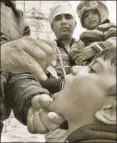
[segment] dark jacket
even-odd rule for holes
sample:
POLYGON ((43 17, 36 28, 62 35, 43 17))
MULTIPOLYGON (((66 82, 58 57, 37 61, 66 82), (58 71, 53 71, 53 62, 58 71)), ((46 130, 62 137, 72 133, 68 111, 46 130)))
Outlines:
POLYGON ((114 125, 109 125, 102 123, 98 121, 95 123, 94 123, 87 125, 84 126, 79 129, 78 129, 69 135, 67 139, 67 142, 72 143, 116 143, 116 126, 114 125))

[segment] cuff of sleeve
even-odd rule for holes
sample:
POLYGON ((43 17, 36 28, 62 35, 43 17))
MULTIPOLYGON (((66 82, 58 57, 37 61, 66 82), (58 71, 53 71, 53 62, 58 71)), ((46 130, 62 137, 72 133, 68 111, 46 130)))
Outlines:
POLYGON ((97 45, 92 46, 92 49, 97 53, 98 53, 103 51, 103 49, 99 44, 97 45))
POLYGON ((64 78, 62 81, 61 79, 59 90, 63 89, 65 82, 64 78))
MULTIPOLYGON (((31 105, 32 98, 37 95, 33 95, 31 96, 26 100, 22 109, 24 109, 22 111, 24 114, 24 118, 22 119, 24 119, 23 123, 26 124, 27 123, 27 119, 28 111, 31 105)), ((40 97, 42 93, 43 94, 42 92, 40 95, 40 97)), ((48 94, 48 95, 52 96, 49 94, 48 94)))

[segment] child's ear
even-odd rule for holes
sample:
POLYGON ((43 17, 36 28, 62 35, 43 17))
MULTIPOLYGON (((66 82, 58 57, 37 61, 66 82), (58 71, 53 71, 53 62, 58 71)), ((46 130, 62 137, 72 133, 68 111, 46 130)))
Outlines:
POLYGON ((116 124, 116 101, 115 97, 111 96, 106 98, 109 98, 106 100, 106 104, 104 104, 102 108, 95 113, 95 115, 96 119, 97 119, 102 122, 106 124, 110 124, 111 125, 116 124))

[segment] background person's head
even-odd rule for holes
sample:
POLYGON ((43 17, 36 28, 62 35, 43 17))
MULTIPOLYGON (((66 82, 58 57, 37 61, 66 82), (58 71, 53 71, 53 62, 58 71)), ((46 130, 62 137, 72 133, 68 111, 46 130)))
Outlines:
POLYGON ((66 76, 65 83, 63 90, 61 92, 54 96, 54 103, 52 106, 53 110, 54 110, 60 114, 68 121, 69 125, 69 130, 70 132, 84 125, 89 124, 93 122, 97 119, 107 124, 115 124, 116 122, 116 112, 115 108, 116 108, 115 102, 116 102, 115 98, 116 92, 116 88, 112 88, 116 86, 116 67, 115 69, 116 61, 116 50, 114 49, 109 49, 105 51, 104 51, 96 58, 94 60, 89 66, 82 66, 74 67, 72 70, 72 74, 66 76), (112 92, 108 92, 111 91, 112 89, 112 92))
POLYGON ((70 4, 60 4, 58 5, 53 8, 52 9, 49 16, 49 20, 53 31, 54 32, 57 39, 72 38, 73 33, 76 26, 76 17, 75 13, 72 8, 70 4))
POLYGON ((103 3, 105 2, 99 1, 82 1, 82 3, 81 1, 77 7, 77 13, 80 19, 81 23, 82 26, 87 29, 93 29, 95 28, 102 23, 107 20, 109 15, 107 6, 103 3))

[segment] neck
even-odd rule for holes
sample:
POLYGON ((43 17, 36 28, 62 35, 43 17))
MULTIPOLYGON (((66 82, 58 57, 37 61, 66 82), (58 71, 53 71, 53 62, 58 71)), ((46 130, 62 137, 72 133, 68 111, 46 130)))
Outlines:
POLYGON ((86 114, 86 115, 82 117, 84 118, 79 119, 72 121, 74 120, 70 121, 68 120, 69 129, 68 130, 68 135, 69 135, 73 132, 81 127, 91 123, 94 122, 94 118, 91 116, 88 115, 90 114, 86 114))
POLYGON ((66 38, 66 37, 58 39, 61 40, 65 45, 66 46, 70 46, 72 39, 71 37, 66 38))

